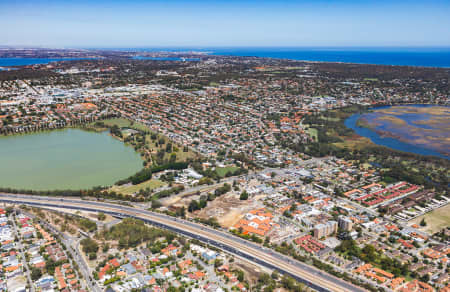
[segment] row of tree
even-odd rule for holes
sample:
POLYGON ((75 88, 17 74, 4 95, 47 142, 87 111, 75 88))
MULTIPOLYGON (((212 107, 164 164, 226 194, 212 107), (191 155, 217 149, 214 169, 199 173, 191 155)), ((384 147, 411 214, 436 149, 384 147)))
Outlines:
POLYGON ((134 185, 144 182, 151 179, 152 178, 152 174, 166 170, 180 170, 185 169, 189 166, 189 162, 169 162, 169 163, 162 165, 157 165, 150 168, 145 168, 141 170, 135 174, 126 179, 121 180, 116 183, 117 185, 121 185, 129 183, 131 183, 134 185))

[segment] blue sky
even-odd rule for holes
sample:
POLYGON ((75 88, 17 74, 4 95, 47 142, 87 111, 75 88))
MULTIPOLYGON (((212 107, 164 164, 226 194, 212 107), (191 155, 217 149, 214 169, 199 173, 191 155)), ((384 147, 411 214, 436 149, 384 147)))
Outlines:
POLYGON ((300 1, 249 1, 243 0, 211 1, 142 1, 134 0, 60 1, 24 0, 18 1, 0 0, 0 45, 16 45, 62 47, 197 47, 220 46, 445 46, 450 47, 450 1, 394 1, 368 1, 322 0, 300 1))

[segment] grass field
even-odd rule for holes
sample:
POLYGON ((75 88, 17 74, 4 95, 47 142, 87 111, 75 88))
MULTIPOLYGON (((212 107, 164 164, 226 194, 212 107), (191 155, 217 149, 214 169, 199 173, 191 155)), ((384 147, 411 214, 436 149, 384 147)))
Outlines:
POLYGON ((313 137, 316 142, 317 140, 317 136, 318 134, 317 129, 313 128, 310 128, 306 129, 306 131, 307 132, 309 136, 313 137))
POLYGON ((431 234, 435 233, 441 230, 441 229, 450 225, 450 203, 445 206, 437 209, 431 212, 413 219, 410 223, 414 223, 418 225, 424 217, 427 224, 428 225, 420 229, 431 234))
MULTIPOLYGON (((173 147, 177 147, 178 151, 171 152, 176 154, 176 161, 179 162, 186 161, 186 159, 191 158, 195 158, 196 154, 190 150, 189 149, 187 153, 183 151, 183 147, 172 142, 173 143, 173 147)), ((163 150, 166 146, 166 144, 165 144, 161 147, 156 147, 155 142, 151 140, 151 136, 147 136, 146 141, 147 147, 152 150, 156 152, 157 150, 162 148, 163 150)), ((169 159, 171 153, 165 153, 164 159, 169 159)), ((166 141, 166 143, 171 140, 165 137, 164 138, 166 141)))
POLYGON ((131 195, 143 189, 144 189, 148 188, 152 190, 160 187, 164 185, 165 185, 165 183, 159 180, 151 179, 140 184, 128 186, 112 186, 109 190, 109 191, 113 191, 126 195, 131 195))
POLYGON ((215 169, 216 173, 221 177, 223 178, 229 172, 233 172, 239 169, 238 167, 234 166, 228 166, 226 167, 219 167, 215 169))
POLYGON ((321 116, 321 119, 334 122, 338 122, 340 120, 339 118, 335 118, 331 117, 321 116))
POLYGON ((124 118, 115 118, 111 119, 107 119, 100 122, 102 122, 107 125, 110 126, 116 125, 121 128, 124 127, 132 128, 145 131, 145 130, 149 130, 149 128, 142 124, 134 122, 134 123, 124 118))
POLYGON ((336 146, 340 148, 344 148, 352 150, 355 149, 360 149, 358 150, 364 149, 373 144, 369 138, 361 137, 356 137, 353 139, 346 139, 343 137, 345 139, 344 142, 342 142, 332 143, 336 146))
MULTIPOLYGON (((101 122, 108 126, 112 126, 115 125, 121 128, 125 127, 134 129, 138 130, 147 131, 150 129, 143 124, 134 122, 124 118, 111 118, 113 119, 108 119, 100 121, 101 122)), ((189 158, 196 158, 197 154, 190 150, 187 152, 183 152, 183 147, 175 143, 168 138, 158 133, 158 137, 163 137, 167 144, 167 141, 171 141, 174 147, 177 147, 179 150, 175 153, 177 157, 176 161, 179 162, 184 161, 189 158)), ((147 136, 146 143, 147 141, 147 147, 153 150, 155 154, 161 147, 160 147, 156 147, 155 143, 150 139, 150 136, 147 136)), ((169 159, 171 153, 166 153, 163 159, 169 159)), ((94 128, 95 122, 86 125, 90 127, 94 128)), ((165 148, 164 144, 161 148, 165 148)), ((101 128, 96 130, 102 130, 101 128)))

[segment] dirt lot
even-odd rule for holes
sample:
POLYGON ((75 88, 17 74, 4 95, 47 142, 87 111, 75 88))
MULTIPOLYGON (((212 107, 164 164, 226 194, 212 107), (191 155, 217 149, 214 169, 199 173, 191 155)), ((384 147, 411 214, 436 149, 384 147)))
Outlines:
MULTIPOLYGON (((200 197, 197 195, 195 195, 199 192, 192 192, 186 191, 188 192, 183 192, 179 194, 173 195, 169 197, 164 198, 160 199, 160 202, 166 207, 174 205, 179 206, 183 206, 187 207, 189 203, 192 199, 197 199, 200 197)), ((206 195, 210 192, 215 192, 213 191, 219 187, 220 186, 209 186, 205 185, 207 186, 202 187, 200 191, 199 191, 201 195, 206 195)))
POLYGON ((229 193, 217 198, 213 202, 208 202, 208 206, 200 211, 196 215, 201 218, 207 219, 211 217, 216 217, 218 221, 223 227, 228 228, 235 224, 241 219, 243 215, 251 210, 263 207, 263 204, 255 198, 250 198, 247 200, 241 201, 239 198, 239 194, 232 192, 229 193))
POLYGON ((239 269, 244 271, 245 275, 245 279, 251 283, 253 285, 257 283, 260 274, 263 273, 267 273, 271 275, 272 271, 266 268, 261 267, 246 261, 236 258, 232 265, 229 267, 232 269, 239 269))

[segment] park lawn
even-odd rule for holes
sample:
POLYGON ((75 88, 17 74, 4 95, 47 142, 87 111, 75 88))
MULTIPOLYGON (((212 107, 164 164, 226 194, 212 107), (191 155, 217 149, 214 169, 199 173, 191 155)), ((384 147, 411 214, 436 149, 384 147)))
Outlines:
POLYGON ((321 119, 329 121, 336 122, 340 121, 340 119, 338 118, 331 117, 321 116, 321 119))
POLYGON ((450 204, 437 209, 433 210, 433 211, 418 217, 412 220, 411 223, 414 223, 420 226, 420 221, 424 218, 427 225, 420 228, 422 230, 431 234, 433 234, 439 231, 444 228, 449 226, 450 222, 450 204))
POLYGON ((150 180, 144 182, 136 185, 129 185, 117 186, 115 185, 110 188, 109 191, 113 191, 125 195, 131 195, 141 190, 148 188, 152 190, 160 187, 165 185, 167 184, 159 180, 154 179, 150 179, 150 180))
POLYGON ((307 69, 307 67, 301 66, 294 66, 290 67, 286 67, 283 69, 288 70, 303 70, 307 69))
POLYGON ((368 169, 373 166, 369 163, 365 163, 362 165, 364 169, 368 169))
POLYGON ((152 150, 153 154, 157 155, 156 154, 156 152, 160 149, 165 149, 168 142, 171 142, 173 146, 173 150, 176 146, 178 149, 178 151, 173 151, 172 153, 168 153, 166 152, 164 156, 164 159, 170 159, 170 155, 173 153, 177 154, 176 155, 176 161, 179 162, 183 162, 190 158, 194 159, 197 155, 197 154, 189 149, 188 148, 188 152, 184 152, 183 150, 183 146, 181 146, 172 141, 166 137, 160 134, 158 134, 158 138, 156 141, 159 140, 160 137, 163 137, 165 141, 165 144, 161 146, 156 147, 155 143, 156 142, 151 140, 151 137, 149 136, 146 137, 146 143, 148 148, 152 150))
POLYGON ((177 146, 180 149, 175 153, 177 156, 177 160, 175 161, 181 161, 179 162, 185 161, 189 158, 195 159, 193 158, 197 157, 197 154, 193 152, 189 149, 188 148, 188 152, 184 152, 183 149, 183 147, 177 146))
POLYGON ((233 172, 239 169, 239 167, 233 166, 227 166, 225 167, 217 167, 215 170, 218 176, 222 178, 225 177, 228 172, 233 172))
POLYGON ((365 149, 373 144, 371 140, 367 138, 363 137, 358 137, 350 139, 345 137, 339 137, 345 141, 341 142, 337 142, 332 144, 338 147, 352 150, 359 149, 357 150, 365 149))
POLYGON ((134 122, 133 124, 130 120, 123 118, 114 118, 112 119, 108 119, 101 121, 105 124, 109 126, 117 125, 118 127, 123 128, 123 127, 136 129, 137 130, 148 131, 149 129, 148 127, 143 124, 134 122))
POLYGON ((98 126, 94 125, 98 122, 103 122, 105 125, 110 126, 116 125, 120 128, 132 128, 137 130, 148 131, 149 129, 148 127, 143 124, 134 122, 133 124, 130 120, 123 118, 111 118, 113 119, 108 119, 92 122, 85 125, 84 126, 85 129, 101 132, 101 131, 105 131, 107 130, 106 126, 105 128, 96 127, 98 126))
MULTIPOLYGON (((133 124, 129 119, 122 118, 114 118, 110 119, 106 119, 101 121, 106 125, 111 126, 116 125, 121 128, 130 128, 143 131, 149 131, 149 128, 143 124, 134 122, 133 124)), ((172 142, 173 146, 178 148, 179 150, 175 153, 177 157, 176 162, 183 162, 190 158, 194 159, 198 156, 196 153, 190 150, 190 148, 188 152, 183 152, 183 147, 170 140, 170 139, 158 133, 158 139, 162 137, 167 143, 168 141, 172 142)), ((149 138, 151 137, 147 135, 146 142, 149 149, 153 149, 156 153, 161 147, 156 147, 154 142, 149 138)), ((171 153, 166 153, 163 159, 169 159, 171 153)), ((95 122, 88 124, 88 126, 93 127, 95 124, 95 122)), ((166 143, 162 146, 165 150, 166 143)))
POLYGON ((317 137, 318 133, 317 129, 309 127, 310 128, 306 129, 306 131, 309 135, 310 136, 314 138, 314 141, 317 141, 318 138, 317 137))
MULTIPOLYGON (((347 136, 340 136, 335 130, 331 130, 327 132, 328 136, 339 138, 343 141, 339 142, 332 143, 335 147, 342 148, 352 150, 358 150, 365 149, 370 146, 374 145, 372 141, 368 138, 357 135, 347 136)), ((318 129, 314 128, 312 124, 305 124, 306 128, 305 129, 306 132, 317 141, 318 139, 318 129)), ((347 115, 335 118, 329 117, 328 120, 331 121, 338 121, 347 117, 347 115)), ((328 117, 322 116, 323 119, 327 119, 328 117)), ((337 112, 339 116, 340 112, 337 112)))

